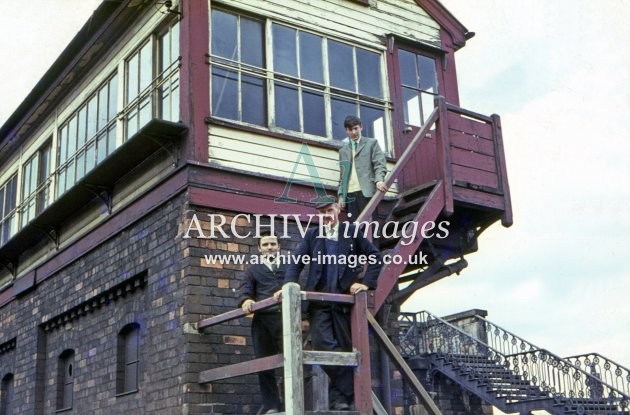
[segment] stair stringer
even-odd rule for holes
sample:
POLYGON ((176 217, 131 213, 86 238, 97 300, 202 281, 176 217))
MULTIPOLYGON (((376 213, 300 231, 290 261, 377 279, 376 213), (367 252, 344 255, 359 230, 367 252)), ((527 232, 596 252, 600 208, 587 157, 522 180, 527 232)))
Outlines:
MULTIPOLYGON (((392 262, 384 265, 378 279, 378 286, 375 291, 374 314, 380 309, 393 288, 397 285, 399 276, 402 273, 406 266, 407 259, 417 251, 424 238, 420 231, 418 233, 408 238, 401 238, 393 249, 389 253, 392 257, 399 256, 405 259, 404 262, 396 264, 392 262)), ((438 218, 445 206, 445 196, 443 186, 443 182, 439 180, 412 221, 420 223, 419 229, 425 222, 434 221, 438 218)))

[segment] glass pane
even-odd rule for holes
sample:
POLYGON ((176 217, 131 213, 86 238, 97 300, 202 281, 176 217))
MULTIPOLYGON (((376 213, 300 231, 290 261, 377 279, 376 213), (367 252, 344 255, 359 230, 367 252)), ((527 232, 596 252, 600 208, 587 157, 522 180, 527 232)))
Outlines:
POLYGON ((420 80, 420 89, 424 90, 424 91, 436 94, 438 90, 437 85, 437 77, 435 60, 431 58, 422 55, 418 55, 419 78, 420 80))
POLYGON ((140 91, 144 91, 150 84, 153 77, 152 74, 152 55, 151 42, 149 42, 140 50, 140 83, 139 85, 140 91))
POLYGON ((116 138, 116 126, 115 124, 110 127, 109 128, 107 133, 108 137, 107 152, 108 155, 112 153, 116 148, 117 147, 116 138))
POLYGON ((63 409, 72 407, 73 393, 73 385, 72 381, 69 381, 69 383, 64 384, 63 395, 63 403, 61 408, 59 409, 63 409))
POLYGON ((24 190, 24 197, 28 197, 32 191, 31 186, 31 169, 33 161, 30 161, 24 168, 23 186, 24 190))
POLYGON ((275 110, 276 126, 287 129, 296 131, 300 131, 299 120, 298 92, 296 86, 283 83, 275 82, 275 110))
POLYGON ((266 104, 265 83, 263 79, 258 77, 246 75, 242 75, 242 121, 259 125, 266 125, 266 104))
POLYGON ((304 132, 321 136, 326 136, 326 125, 324 101, 323 93, 317 92, 308 92, 304 91, 302 96, 303 104, 303 114, 304 132))
POLYGON ((106 132, 99 135, 97 142, 97 163, 99 163, 106 157, 107 153, 107 134, 106 132))
POLYGON ((360 110, 360 118, 361 118, 363 127, 362 134, 367 137, 376 138, 380 145, 382 150, 386 151, 385 134, 385 116, 383 108, 373 106, 361 105, 360 110))
POLYGON ((179 21, 174 24, 170 31, 171 35, 171 50, 170 63, 176 61, 179 57, 179 46, 180 40, 179 29, 180 31, 179 21))
POLYGON ((353 57, 352 55, 353 51, 351 46, 341 43, 329 40, 328 43, 328 56, 330 76, 330 82, 332 86, 346 89, 351 91, 355 91, 354 71, 353 57))
POLYGON ((160 52, 160 65, 159 69, 161 73, 163 71, 168 67, 171 62, 171 37, 169 31, 161 36, 159 40, 160 52))
POLYGON ((97 129, 99 130, 103 129, 109 120, 108 115, 108 86, 106 85, 99 90, 98 97, 98 124, 97 129))
POLYGON ((14 175, 8 183, 6 193, 5 208, 5 212, 8 213, 9 211, 14 209, 16 205, 17 175, 14 175))
POLYGON ((148 96, 144 98, 141 102, 139 114, 139 128, 141 128, 149 121, 150 121, 152 113, 151 108, 151 100, 150 96, 148 96))
POLYGON ((65 183, 66 176, 65 172, 65 168, 63 168, 59 170, 57 178, 57 196, 61 195, 65 192, 66 188, 65 183))
POLYGON ((382 93, 381 83, 380 60, 379 54, 361 49, 356 48, 357 70, 359 93, 368 96, 381 98, 383 94, 382 93))
POLYGON ((418 78, 416 64, 416 55, 410 52, 403 50, 399 50, 398 55, 399 64, 399 68, 401 79, 402 85, 413 87, 418 87, 418 78))
POLYGON ((339 98, 332 98, 331 102, 332 124, 332 129, 333 139, 338 140, 342 140, 347 136, 343 124, 345 117, 349 115, 353 115, 358 116, 355 102, 339 98))
POLYGON ((77 117, 76 115, 72 117, 69 123, 68 132, 68 147, 67 149, 68 157, 71 157, 76 151, 77 124, 77 117))
POLYGON ((298 75, 297 69, 296 48, 296 30, 291 28, 275 24, 273 26, 273 46, 274 70, 281 73, 296 76, 298 75))
POLYGON ((4 187, 0 188, 0 219, 1 221, 4 217, 4 213, 5 212, 4 205, 4 199, 5 191, 6 187, 2 186, 4 187))
POLYGON ((138 381, 138 364, 136 363, 126 365, 125 370, 125 382, 124 391, 126 392, 133 391, 137 389, 138 381))
POLYGON ((66 125, 61 129, 60 134, 60 139, 59 137, 60 144, 59 159, 60 163, 62 163, 66 160, 67 156, 67 146, 68 126, 66 125))
POLYGON ((322 37, 301 31, 298 33, 300 44, 300 78, 323 84, 323 70, 322 47, 322 37))
POLYGON ((85 106, 80 109, 78 113, 77 136, 77 148, 80 149, 85 143, 86 137, 87 119, 86 117, 87 113, 87 109, 85 106))
POLYGON ((95 144, 93 141, 92 143, 88 145, 86 152, 86 167, 85 169, 86 173, 88 172, 94 167, 95 163, 95 144))
POLYGON ((215 116, 238 120, 238 76, 236 72, 213 67, 212 72, 212 114, 215 116))
POLYGON ((125 336, 125 363, 128 364, 134 362, 138 360, 138 341, 137 330, 134 329, 128 332, 125 336))
POLYGON ((97 112, 98 108, 98 98, 95 94, 89 101, 87 105, 87 140, 93 138, 97 131, 97 122, 98 116, 97 112))
POLYGON ((66 169, 66 189, 70 188, 75 182, 75 177, 74 162, 69 162, 66 169))
MULTIPOLYGON (((117 91, 118 83, 117 76, 114 76, 109 82, 109 98, 107 122, 115 118, 117 111, 117 91)), ((107 101, 103 101, 98 104, 101 105, 107 105, 107 101)), ((104 126, 100 126, 101 129, 104 126)))
POLYGON ((139 88, 139 57, 136 53, 129 61, 127 67, 127 97, 126 102, 128 103, 134 100, 138 96, 139 88))
POLYGON ((241 17, 241 62, 258 67, 263 67, 264 46, 263 35, 263 26, 261 22, 241 17))
POLYGON ((84 151, 80 151, 76 160, 76 181, 78 181, 84 176, 85 170, 85 153, 84 151))
POLYGON ((403 100, 404 120, 405 124, 417 126, 421 126, 421 106, 418 94, 416 91, 408 88, 403 88, 403 100))
POLYGON ((237 59, 237 16, 216 10, 212 10, 211 29, 211 54, 235 60, 237 59))
POLYGON ((435 106, 435 96, 434 96, 430 94, 420 93, 421 98, 423 118, 423 124, 424 124, 430 115, 433 110, 435 106))

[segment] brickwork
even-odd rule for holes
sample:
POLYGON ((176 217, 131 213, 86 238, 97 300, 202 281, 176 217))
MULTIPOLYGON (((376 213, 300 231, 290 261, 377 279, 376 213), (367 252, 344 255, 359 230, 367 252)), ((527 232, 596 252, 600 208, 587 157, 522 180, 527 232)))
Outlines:
MULTIPOLYGON (((198 384, 198 373, 205 370, 229 364, 242 362, 254 358, 250 332, 251 318, 243 318, 221 325, 212 327, 202 335, 188 334, 187 343, 188 373, 184 376, 186 390, 190 392, 184 398, 188 413, 208 413, 208 404, 223 404, 216 409, 226 414, 255 414, 261 406, 256 375, 249 375, 220 381, 206 386, 198 384)), ((254 226, 243 218, 236 218, 235 229, 240 236, 251 232, 250 236, 242 239, 233 237, 225 238, 217 233, 215 238, 200 238, 197 232, 190 232, 184 250, 182 273, 185 284, 185 317, 187 322, 196 322, 203 318, 233 310, 237 307, 237 292, 242 282, 240 275, 247 266, 224 263, 210 263, 205 259, 204 255, 258 255, 257 241, 254 237, 254 226)), ((208 214, 222 214, 226 219, 226 223, 230 224, 237 212, 218 211, 196 207, 186 212, 189 219, 196 215, 206 236, 210 226, 208 214)), ((279 240, 283 253, 295 249, 300 240, 299 234, 295 228, 289 227, 288 232, 289 238, 279 240)), ((281 223, 276 223, 276 232, 280 237, 284 232, 281 223)), ((184 234, 190 222, 186 221, 181 225, 180 234, 184 234)), ((231 230, 226 226, 226 233, 231 237, 231 230)))
POLYGON ((0 345, 15 338, 15 347, 0 354, 0 377, 8 373, 14 373, 14 406, 18 413, 41 414, 54 413, 57 408, 58 366, 60 355, 66 350, 74 350, 74 366, 73 409, 67 413, 86 414, 141 413, 181 413, 182 399, 181 376, 185 372, 181 323, 184 301, 180 270, 181 252, 177 231, 182 217, 183 197, 167 202, 141 220, 39 284, 36 288, 1 308, 0 345), (134 322, 140 325, 139 392, 116 397, 116 371, 118 334, 125 325, 134 322))

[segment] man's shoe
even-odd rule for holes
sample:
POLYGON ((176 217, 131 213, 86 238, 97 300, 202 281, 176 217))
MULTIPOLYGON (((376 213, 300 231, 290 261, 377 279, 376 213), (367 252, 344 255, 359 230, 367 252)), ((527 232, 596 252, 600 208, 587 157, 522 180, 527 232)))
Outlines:
POLYGON ((342 411, 346 411, 351 409, 350 405, 349 405, 345 402, 335 402, 331 405, 331 409, 334 410, 342 411))
POLYGON ((281 412, 279 410, 275 408, 270 408, 272 409, 269 409, 262 414, 273 414, 281 412))

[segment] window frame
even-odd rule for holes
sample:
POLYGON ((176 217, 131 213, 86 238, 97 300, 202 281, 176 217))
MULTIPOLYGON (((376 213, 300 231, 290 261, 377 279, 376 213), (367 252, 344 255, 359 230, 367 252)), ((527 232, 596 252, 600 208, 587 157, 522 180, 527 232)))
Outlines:
MULTIPOLYGON (((334 136, 332 107, 335 97, 350 101, 355 106, 353 115, 359 115, 365 123, 363 114, 357 113, 368 106, 379 108, 383 114, 383 135, 379 141, 386 154, 391 154, 393 149, 392 106, 387 70, 386 49, 384 45, 375 45, 344 38, 322 31, 316 31, 273 18, 255 15, 219 7, 211 9, 211 13, 217 11, 230 14, 240 19, 245 18, 259 21, 264 25, 263 40, 265 47, 265 58, 264 67, 257 69, 266 75, 260 77, 267 83, 266 89, 268 98, 265 108, 267 114, 266 125, 253 124, 242 121, 239 112, 239 119, 225 117, 214 114, 212 71, 215 66, 225 67, 220 61, 227 59, 213 53, 212 48, 213 37, 212 26, 210 30, 209 59, 210 64, 211 114, 208 121, 223 124, 232 125, 313 141, 338 147, 346 135, 334 136), (300 75, 294 76, 280 73, 275 69, 274 54, 274 38, 273 31, 274 25, 278 25, 321 38, 322 42, 322 63, 323 83, 318 83, 307 79, 300 75), (352 47, 354 92, 333 85, 329 78, 330 66, 329 46, 331 41, 352 47), (298 103, 299 131, 280 127, 275 122, 276 83, 281 82, 287 83, 287 79, 298 91, 298 103), (371 97, 359 92, 359 81, 356 58, 358 49, 375 54, 379 62, 378 71, 381 97, 371 97), (313 134, 304 131, 303 94, 306 89, 323 93, 324 108, 325 136, 313 134)), ((240 60, 236 60, 232 68, 239 75, 240 65, 244 65, 240 60)), ((299 47, 296 39, 296 61, 299 66, 299 47)), ((242 92, 238 89, 239 110, 243 99, 242 92)), ((237 48, 240 52, 240 38, 237 36, 237 48)), ((344 117, 351 114, 343 114, 340 125, 344 117)), ((237 27, 237 33, 241 32, 237 27)))
POLYGON ((16 234, 19 228, 19 216, 18 191, 19 184, 18 179, 18 173, 17 170, 10 175, 8 179, 4 181, 0 187, 0 246, 4 245, 9 240, 16 234), (9 185, 14 186, 12 194, 14 199, 13 202, 13 206, 7 213, 6 208, 6 201, 7 189, 9 185), (5 232, 7 222, 9 226, 8 232, 5 232))
POLYGON ((0 385, 0 415, 8 415, 12 414, 14 409, 12 404, 14 400, 14 396, 15 378, 13 373, 8 373, 3 376, 0 385))
POLYGON ((123 396, 139 392, 140 358, 140 325, 137 323, 131 323, 124 326, 119 332, 117 338, 116 380, 116 396, 123 396), (130 366, 135 373, 135 383, 129 386, 128 370, 130 366), (128 360, 130 347, 135 359, 128 360), (132 340, 136 343, 131 344, 132 340))
POLYGON ((25 226, 45 209, 49 205, 54 194, 52 185, 54 172, 52 168, 52 159, 53 155, 52 136, 50 136, 22 166, 21 188, 20 219, 20 228, 25 226), (37 161, 37 166, 34 173, 32 167, 28 174, 28 179, 32 183, 33 174, 35 174, 35 187, 28 190, 26 181, 29 164, 37 161), (29 212, 31 208, 29 205, 33 199, 33 210, 32 214, 29 212), (47 161, 46 165, 42 164, 43 159, 47 161))
POLYGON ((437 87, 437 92, 434 96, 444 95, 445 91, 445 79, 443 62, 446 52, 438 50, 421 44, 415 43, 392 37, 389 40, 391 47, 392 53, 388 55, 388 70, 390 77, 389 87, 391 96, 399 98, 393 101, 393 111, 394 115, 392 120, 393 128, 393 143, 396 154, 402 154, 408 142, 422 126, 406 125, 404 118, 404 101, 402 91, 402 83, 400 69, 399 49, 409 52, 422 55, 434 60, 435 64, 437 87))
POLYGON ((71 410, 73 407, 74 394, 73 390, 75 375, 75 364, 74 366, 75 351, 71 349, 66 349, 60 354, 58 359, 57 382, 56 412, 61 412, 71 410), (69 396, 69 402, 66 401, 69 396))

